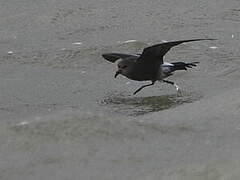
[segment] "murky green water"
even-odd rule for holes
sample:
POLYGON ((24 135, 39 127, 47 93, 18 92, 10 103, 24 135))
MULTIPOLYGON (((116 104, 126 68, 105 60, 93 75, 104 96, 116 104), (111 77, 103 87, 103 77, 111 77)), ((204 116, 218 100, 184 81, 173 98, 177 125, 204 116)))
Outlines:
POLYGON ((223 1, 207 0, 196 1, 186 0, 173 1, 165 0, 146 1, 142 0, 125 0, 121 1, 103 0, 61 0, 55 1, 10 0, 0 2, 0 135, 0 180, 114 180, 239 180, 240 141, 239 102, 240 53, 239 49, 240 31, 239 23, 240 9, 238 0, 223 1), (139 53, 147 46, 167 40, 191 39, 192 38, 217 38, 217 41, 186 43, 172 49, 163 57, 166 62, 183 61, 189 62, 200 61, 198 66, 186 72, 178 72, 169 78, 181 87, 182 93, 177 93, 173 87, 165 84, 148 88, 135 96, 131 94, 138 84, 123 77, 113 78, 117 65, 105 61, 100 54, 110 52, 139 53))
POLYGON ((168 95, 157 96, 141 97, 135 97, 131 95, 126 97, 122 94, 115 95, 111 95, 107 97, 103 100, 101 102, 102 105, 106 105, 110 108, 111 108, 117 113, 126 114, 136 116, 142 115, 148 113, 155 112, 167 109, 176 107, 185 103, 190 103, 200 99, 200 95, 199 95, 192 93, 185 93, 187 92, 177 93, 176 91, 176 94, 168 95))

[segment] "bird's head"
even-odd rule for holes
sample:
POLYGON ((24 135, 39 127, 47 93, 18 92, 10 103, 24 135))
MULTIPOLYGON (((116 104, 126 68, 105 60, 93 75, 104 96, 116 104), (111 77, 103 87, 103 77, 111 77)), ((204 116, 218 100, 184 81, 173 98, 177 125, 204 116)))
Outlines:
POLYGON ((116 72, 114 77, 116 78, 119 74, 121 74, 127 77, 129 76, 131 72, 131 68, 133 64, 133 61, 131 60, 126 60, 128 59, 124 60, 123 60, 119 62, 117 66, 118 68, 118 70, 116 72))

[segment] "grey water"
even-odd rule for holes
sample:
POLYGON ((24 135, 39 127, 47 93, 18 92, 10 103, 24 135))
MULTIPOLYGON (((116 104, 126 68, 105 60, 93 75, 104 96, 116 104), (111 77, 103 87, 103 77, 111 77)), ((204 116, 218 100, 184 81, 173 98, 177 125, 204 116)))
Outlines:
POLYGON ((221 0, 200 1, 182 0, 175 1, 159 0, 125 0, 121 1, 103 0, 44 0, 40 1, 28 0, 9 0, 0 2, 0 180, 47 180, 51 179, 64 180, 90 180, 95 179, 114 180, 160 180, 238 180, 240 176, 240 100, 239 96, 240 88, 240 55, 239 51, 240 29, 240 5, 238 0, 225 1, 221 0), (113 77, 117 66, 106 61, 101 57, 101 53, 114 52, 141 53, 143 48, 159 42, 192 38, 218 38, 216 41, 186 43, 172 49, 164 58, 167 62, 180 61, 200 61, 197 67, 186 72, 178 72, 169 78, 180 86, 181 93, 176 92, 175 87, 159 82, 135 95, 131 94, 145 82, 134 82, 120 75, 117 79, 113 77))

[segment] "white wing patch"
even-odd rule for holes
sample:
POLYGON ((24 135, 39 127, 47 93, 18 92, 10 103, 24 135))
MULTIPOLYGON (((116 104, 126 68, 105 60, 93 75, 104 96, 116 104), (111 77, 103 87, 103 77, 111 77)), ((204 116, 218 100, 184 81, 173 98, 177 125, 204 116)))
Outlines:
POLYGON ((174 65, 172 63, 164 62, 160 67, 162 71, 164 76, 166 77, 170 75, 171 72, 172 74, 172 67, 174 67, 174 65))
POLYGON ((169 66, 175 66, 173 64, 166 62, 165 62, 161 65, 162 67, 169 66))

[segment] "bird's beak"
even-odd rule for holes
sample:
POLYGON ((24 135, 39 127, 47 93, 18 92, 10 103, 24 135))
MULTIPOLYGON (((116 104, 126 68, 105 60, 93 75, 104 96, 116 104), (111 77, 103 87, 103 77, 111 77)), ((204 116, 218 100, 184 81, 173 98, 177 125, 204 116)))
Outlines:
POLYGON ((116 72, 114 76, 116 78, 120 73, 121 75, 121 71, 119 70, 117 71, 116 72))

